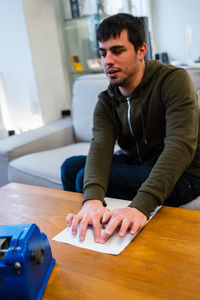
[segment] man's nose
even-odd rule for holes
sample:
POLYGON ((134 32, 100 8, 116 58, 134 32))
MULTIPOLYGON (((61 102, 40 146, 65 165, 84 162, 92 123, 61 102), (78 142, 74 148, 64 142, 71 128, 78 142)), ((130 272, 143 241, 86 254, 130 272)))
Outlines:
POLYGON ((112 54, 113 53, 107 52, 104 63, 107 65, 113 65, 114 63, 114 58, 112 54))

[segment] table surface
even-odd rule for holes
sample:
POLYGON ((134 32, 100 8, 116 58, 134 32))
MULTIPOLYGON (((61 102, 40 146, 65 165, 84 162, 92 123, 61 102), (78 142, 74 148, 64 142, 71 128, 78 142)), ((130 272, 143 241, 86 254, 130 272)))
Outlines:
POLYGON ((73 299, 77 300, 82 299, 88 300, 93 299, 141 299, 200 299, 200 212, 178 208, 163 207, 127 247, 124 251, 117 256, 105 254, 54 241, 51 239, 65 228, 65 218, 68 212, 76 212, 80 209, 82 196, 81 194, 49 189, 26 185, 12 183, 0 188, 0 224, 23 224, 36 223, 42 232, 47 233, 56 262, 46 288, 43 299, 73 299))

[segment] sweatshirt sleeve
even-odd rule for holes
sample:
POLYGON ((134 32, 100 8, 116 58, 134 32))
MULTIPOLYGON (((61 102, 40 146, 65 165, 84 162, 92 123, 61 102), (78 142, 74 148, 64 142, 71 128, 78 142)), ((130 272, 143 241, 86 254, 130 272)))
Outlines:
POLYGON ((190 78, 187 72, 181 68, 169 74, 162 85, 161 94, 162 103, 165 109, 165 115, 166 129, 164 143, 164 149, 151 171, 149 178, 142 184, 130 206, 141 210, 148 218, 151 211, 152 211, 159 205, 163 204, 165 200, 169 196, 178 180, 190 164, 192 161, 197 148, 199 117, 199 112, 197 96, 190 78))
POLYGON ((110 174, 110 169, 111 165, 114 146, 116 140, 112 121, 108 111, 105 107, 103 103, 99 100, 97 104, 94 112, 93 121, 93 137, 90 144, 90 149, 87 157, 85 169, 84 180, 84 198, 83 202, 90 199, 97 199, 102 201, 105 206, 106 204, 104 198, 106 192, 110 174))

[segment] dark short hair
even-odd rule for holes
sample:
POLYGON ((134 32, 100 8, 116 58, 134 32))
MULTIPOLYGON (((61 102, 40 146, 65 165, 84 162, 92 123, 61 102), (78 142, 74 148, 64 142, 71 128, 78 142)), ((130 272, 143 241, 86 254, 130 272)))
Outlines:
POLYGON ((145 43, 145 31, 144 24, 143 20, 139 17, 136 17, 130 14, 124 13, 119 13, 112 16, 108 17, 102 21, 97 30, 97 41, 106 41, 112 36, 115 38, 121 34, 122 30, 126 29, 128 33, 128 39, 133 45, 136 52, 140 46, 141 46, 144 41, 145 43))

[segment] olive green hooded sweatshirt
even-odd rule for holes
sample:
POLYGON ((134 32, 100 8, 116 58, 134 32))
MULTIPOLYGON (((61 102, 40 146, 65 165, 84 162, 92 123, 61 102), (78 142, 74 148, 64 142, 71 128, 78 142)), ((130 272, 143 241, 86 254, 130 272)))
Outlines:
POLYGON ((199 114, 198 99, 191 80, 188 74, 184 69, 175 67, 170 65, 165 65, 158 61, 151 60, 145 62, 145 71, 141 82, 128 98, 121 95, 118 87, 110 85, 107 90, 101 93, 94 112, 93 131, 93 137, 91 141, 90 150, 87 158, 84 179, 84 201, 91 199, 99 199, 106 205, 104 198, 105 197, 109 178, 113 152, 116 140, 121 149, 134 156, 142 164, 154 166, 147 180, 142 184, 130 205, 136 208, 142 212, 148 217, 151 212, 159 205, 163 204, 165 200, 170 194, 179 178, 184 172, 200 178, 200 155, 199 114))

